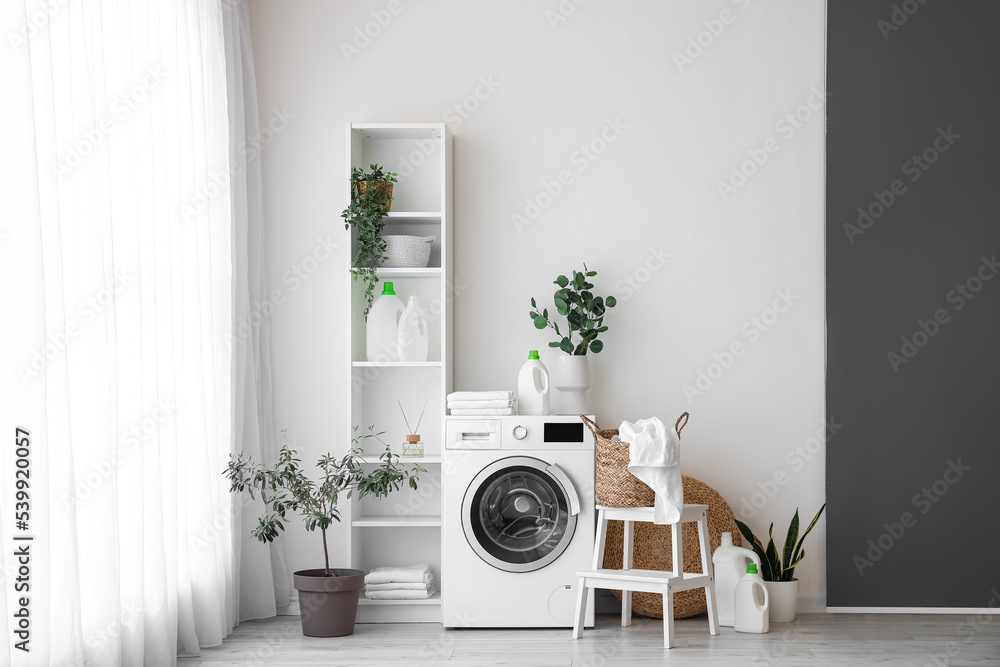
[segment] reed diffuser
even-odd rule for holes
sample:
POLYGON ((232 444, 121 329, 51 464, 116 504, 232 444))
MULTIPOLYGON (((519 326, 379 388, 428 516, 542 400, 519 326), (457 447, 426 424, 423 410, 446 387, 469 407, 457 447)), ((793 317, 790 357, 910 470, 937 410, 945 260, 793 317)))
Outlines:
POLYGON ((400 401, 397 401, 409 432, 403 444, 402 457, 422 457, 424 454, 424 449, 420 435, 415 432, 419 427, 427 405, 426 400, 418 420, 415 429, 411 429, 400 401))

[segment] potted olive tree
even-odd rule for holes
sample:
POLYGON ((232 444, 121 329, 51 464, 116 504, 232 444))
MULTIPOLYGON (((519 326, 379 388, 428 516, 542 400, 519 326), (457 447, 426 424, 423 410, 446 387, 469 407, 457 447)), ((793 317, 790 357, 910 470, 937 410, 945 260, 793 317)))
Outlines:
POLYGON ((798 579, 794 578, 794 570, 804 557, 805 553, 801 548, 805 538, 817 523, 826 506, 825 502, 803 533, 799 537, 799 517, 797 509, 788 530, 781 554, 776 548, 773 539, 773 521, 768 530, 769 541, 766 548, 745 523, 736 520, 737 527, 742 535, 749 543, 761 562, 761 575, 767 589, 770 607, 769 616, 771 622, 792 622, 797 614, 798 579))
POLYGON ((617 304, 614 296, 601 297, 593 294, 594 284, 588 280, 598 274, 583 264, 583 271, 572 270, 572 279, 560 274, 553 283, 559 287, 553 294, 553 302, 557 313, 567 319, 563 329, 550 316, 547 308, 539 310, 535 299, 531 298, 532 310, 528 312, 537 330, 552 328, 558 340, 549 342, 549 347, 558 348, 567 354, 557 357, 555 372, 555 387, 560 390, 562 401, 562 414, 584 414, 589 412, 585 393, 590 385, 587 352, 600 353, 604 344, 598 337, 609 329, 604 323, 605 312, 617 304))
POLYGON ((259 493, 266 510, 251 534, 261 542, 271 542, 284 530, 287 512, 297 512, 303 520, 307 531, 321 530, 325 567, 298 571, 293 574, 295 588, 299 591, 302 627, 305 636, 328 637, 353 634, 360 590, 363 584, 364 572, 360 570, 330 567, 327 531, 334 521, 340 521, 338 502, 342 493, 359 499, 367 495, 384 497, 407 482, 410 488, 417 489, 418 474, 427 471, 416 465, 407 470, 401 466, 399 457, 391 453, 387 444, 377 466, 366 471, 362 466, 362 440, 369 438, 381 439, 370 425, 367 433, 358 435, 356 426, 351 450, 339 460, 327 453, 316 462, 319 480, 313 481, 302 466, 295 450, 289 448, 286 439, 274 466, 265 466, 239 454, 231 456, 225 475, 231 482, 231 492, 259 493))
POLYGON ((374 299, 374 290, 378 282, 377 269, 383 263, 386 244, 381 235, 384 227, 383 217, 391 208, 393 183, 397 182, 397 174, 385 170, 377 164, 371 164, 369 172, 357 167, 353 169, 351 177, 351 202, 341 215, 345 220, 345 229, 353 229, 356 233, 356 244, 350 269, 355 281, 363 280, 367 304, 365 311, 366 318, 374 299))

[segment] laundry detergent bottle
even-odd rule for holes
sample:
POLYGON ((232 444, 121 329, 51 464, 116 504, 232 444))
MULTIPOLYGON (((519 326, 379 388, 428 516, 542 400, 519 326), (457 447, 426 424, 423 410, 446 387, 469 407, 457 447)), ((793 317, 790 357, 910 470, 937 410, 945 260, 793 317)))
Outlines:
POLYGON ((714 571, 719 623, 721 626, 734 627, 735 590, 740 579, 746 571, 748 564, 753 563, 760 567, 759 557, 751 550, 733 545, 732 533, 723 531, 721 544, 715 551, 712 558, 714 571))
POLYGON ((429 326, 427 318, 420 306, 416 296, 410 296, 408 302, 399 319, 398 330, 398 341, 401 361, 423 362, 428 360, 429 326))
POLYGON ((763 634, 769 632, 769 602, 767 590, 755 564, 751 563, 747 567, 746 573, 737 584, 735 595, 735 630, 738 632, 763 634))
POLYGON ((403 303, 395 294, 392 282, 384 282, 382 294, 373 304, 368 314, 366 332, 366 356, 368 361, 395 361, 399 359, 398 325, 400 317, 404 309, 403 303))
POLYGON ((522 415, 549 415, 549 376, 546 368, 539 358, 538 350, 530 350, 528 359, 521 368, 518 377, 518 413, 522 415))

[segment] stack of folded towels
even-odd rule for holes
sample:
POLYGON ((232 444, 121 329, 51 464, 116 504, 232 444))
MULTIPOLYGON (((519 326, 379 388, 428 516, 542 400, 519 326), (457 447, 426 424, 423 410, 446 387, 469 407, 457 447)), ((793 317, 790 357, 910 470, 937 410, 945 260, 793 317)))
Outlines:
POLYGON ((447 395, 447 405, 451 415, 458 416, 487 415, 516 415, 516 403, 513 391, 471 391, 469 392, 455 392, 447 395))
POLYGON ((436 590, 432 573, 428 564, 420 564, 408 567, 383 567, 375 568, 365 576, 365 594, 368 599, 375 600, 414 600, 430 598, 436 590))

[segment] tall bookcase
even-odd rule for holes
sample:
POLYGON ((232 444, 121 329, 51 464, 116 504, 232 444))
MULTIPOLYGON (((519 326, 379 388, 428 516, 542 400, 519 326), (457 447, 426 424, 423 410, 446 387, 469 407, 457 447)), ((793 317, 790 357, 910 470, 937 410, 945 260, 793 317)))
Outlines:
MULTIPOLYGON (((377 299, 385 281, 393 281, 396 294, 405 304, 411 295, 416 295, 430 323, 428 362, 386 362, 366 360, 365 300, 361 281, 355 283, 346 266, 344 272, 349 285, 347 370, 349 405, 348 441, 354 435, 353 426, 364 432, 372 424, 396 454, 400 454, 407 430, 397 402, 401 402, 412 427, 426 400, 426 410, 419 430, 425 450, 423 458, 403 459, 404 464, 417 461, 428 471, 421 475, 418 490, 402 489, 382 499, 349 500, 342 513, 347 524, 346 555, 350 567, 365 570, 380 566, 430 563, 439 592, 427 601, 373 601, 361 596, 358 622, 441 622, 441 599, 448 591, 441 590, 442 460, 446 395, 452 391, 452 139, 445 123, 351 124, 347 124, 348 170, 344 176, 345 208, 350 199, 349 171, 375 163, 399 174, 390 211, 386 217, 383 235, 400 234, 435 237, 428 268, 378 268, 379 283, 375 292, 377 299)), ((366 465, 375 466, 385 446, 370 438, 365 442, 366 465)), ((352 234, 352 258, 357 238, 352 234)))

